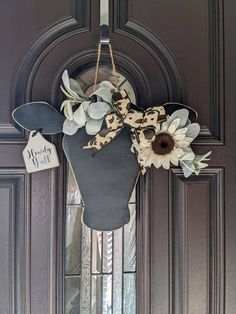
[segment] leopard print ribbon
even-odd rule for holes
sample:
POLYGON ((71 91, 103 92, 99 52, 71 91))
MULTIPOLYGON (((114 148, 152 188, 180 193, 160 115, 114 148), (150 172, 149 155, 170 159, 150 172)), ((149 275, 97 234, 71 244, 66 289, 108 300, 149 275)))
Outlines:
POLYGON ((130 100, 125 90, 122 90, 113 94, 113 105, 116 112, 106 115, 105 120, 106 128, 103 129, 92 139, 82 148, 87 149, 94 149, 98 151, 108 144, 118 135, 125 125, 128 125, 131 129, 132 136, 131 136, 133 143, 139 142, 141 137, 145 138, 150 139, 150 131, 155 129, 156 125, 161 122, 166 120, 166 115, 165 110, 163 106, 158 106, 144 110, 141 110, 137 107, 131 104, 130 100))

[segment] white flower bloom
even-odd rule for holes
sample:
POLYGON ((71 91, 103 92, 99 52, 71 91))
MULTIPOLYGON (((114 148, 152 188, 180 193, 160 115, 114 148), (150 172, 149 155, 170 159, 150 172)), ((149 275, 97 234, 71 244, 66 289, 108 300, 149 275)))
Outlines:
POLYGON ((171 164, 177 166, 181 157, 185 154, 186 150, 190 145, 190 144, 198 134, 200 130, 200 126, 196 123, 192 123, 188 124, 188 109, 182 109, 174 112, 165 122, 157 124, 155 131, 153 135, 150 139, 144 138, 140 138, 140 144, 134 144, 134 148, 136 151, 138 156, 138 160, 143 169, 143 173, 145 173, 145 168, 149 167, 153 164, 157 169, 161 167, 169 169, 171 164))

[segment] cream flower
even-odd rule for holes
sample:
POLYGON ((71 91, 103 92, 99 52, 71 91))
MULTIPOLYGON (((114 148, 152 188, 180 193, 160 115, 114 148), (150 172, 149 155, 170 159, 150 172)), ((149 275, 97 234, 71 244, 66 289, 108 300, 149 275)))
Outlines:
POLYGON ((161 167, 169 169, 171 164, 177 166, 181 157, 185 154, 185 150, 190 146, 190 144, 194 139, 199 134, 200 128, 199 124, 195 123, 191 123, 188 119, 188 115, 189 113, 187 109, 176 110, 164 123, 157 123, 155 130, 153 130, 153 135, 148 137, 148 139, 144 137, 139 137, 140 143, 132 145, 134 149, 137 153, 138 157, 138 161, 142 168, 142 172, 145 173, 147 167, 151 167, 153 164, 157 169, 161 167))

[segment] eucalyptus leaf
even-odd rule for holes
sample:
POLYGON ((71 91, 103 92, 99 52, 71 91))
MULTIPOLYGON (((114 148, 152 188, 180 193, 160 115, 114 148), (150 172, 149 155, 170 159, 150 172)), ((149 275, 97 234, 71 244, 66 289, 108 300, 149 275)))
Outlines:
POLYGON ((68 72, 69 71, 65 70, 62 75, 62 79, 64 86, 67 91, 72 97, 76 98, 78 97, 76 93, 70 88, 70 81, 69 77, 68 72))
POLYGON ((181 110, 177 110, 173 113, 171 115, 167 120, 166 123, 168 127, 169 127, 169 126, 173 120, 178 119, 176 118, 180 118, 180 122, 178 128, 182 128, 186 126, 188 118, 189 112, 187 109, 179 109, 181 110))
POLYGON ((73 99, 75 99, 71 96, 73 95, 71 95, 66 91, 62 85, 60 85, 60 88, 62 91, 68 98, 73 99))
POLYGON ((69 82, 71 90, 75 92, 78 96, 82 98, 86 98, 86 97, 79 83, 75 80, 71 78, 69 78, 69 82))
POLYGON ((180 161, 180 165, 183 171, 185 178, 187 178, 192 175, 193 172, 195 172, 195 169, 193 163, 190 161, 184 160, 186 161, 180 161))
POLYGON ((65 106, 64 107, 64 114, 67 119, 72 120, 73 120, 73 113, 72 106, 70 102, 67 102, 65 106))
POLYGON ((79 128, 84 126, 86 122, 86 115, 83 107, 82 104, 81 104, 78 109, 74 112, 74 120, 77 124, 79 128))
POLYGON ((103 101, 110 103, 112 102, 112 94, 113 94, 111 89, 106 87, 100 87, 100 88, 90 95, 91 98, 92 95, 96 95, 102 98, 103 101))
POLYGON ((195 165, 196 173, 199 173, 201 169, 203 169, 207 167, 209 165, 203 161, 208 161, 211 159, 207 158, 211 153, 211 151, 210 151, 204 155, 196 155, 194 160, 193 161, 194 167, 195 165))
POLYGON ((86 112, 88 108, 91 103, 91 101, 85 101, 81 103, 81 107, 82 105, 85 112, 86 112))
POLYGON ((201 171, 200 170, 205 168, 209 166, 207 165, 209 164, 202 162, 198 163, 194 163, 195 167, 197 171, 201 171))
POLYGON ((193 161, 195 157, 195 154, 191 151, 192 152, 188 152, 183 155, 180 159, 182 161, 193 161))
POLYGON ((197 123, 191 123, 193 124, 189 124, 187 127, 187 131, 185 135, 187 137, 194 139, 197 137, 200 131, 200 125, 197 123))
POLYGON ((77 123, 75 121, 66 119, 63 124, 63 133, 67 134, 68 135, 73 135, 78 131, 79 127, 77 123))
POLYGON ((96 119, 97 120, 102 118, 107 114, 112 111, 111 110, 110 106, 107 103, 103 102, 95 102, 90 104, 87 110, 88 114, 92 119, 96 119))
POLYGON ((115 91, 117 90, 111 82, 107 81, 104 81, 100 82, 99 87, 102 88, 100 87, 105 87, 115 91))
POLYGON ((70 100, 66 99, 68 100, 64 100, 61 105, 60 110, 61 112, 63 110, 65 106, 70 105, 70 100))
POLYGON ((182 170, 185 178, 187 178, 191 176, 194 171, 192 170, 187 167, 184 167, 186 166, 182 163, 180 163, 181 165, 182 170))
POLYGON ((87 121, 86 126, 86 130, 87 134, 92 135, 96 135, 101 129, 103 123, 103 119, 97 120, 91 119, 87 121))
POLYGON ((211 156, 211 151, 209 151, 209 152, 203 155, 196 155, 194 161, 195 163, 199 163, 200 162, 210 160, 207 158, 210 154, 211 156))
POLYGON ((174 120, 169 124, 168 131, 169 133, 174 134, 174 133, 178 127, 180 123, 180 118, 178 118, 174 120))

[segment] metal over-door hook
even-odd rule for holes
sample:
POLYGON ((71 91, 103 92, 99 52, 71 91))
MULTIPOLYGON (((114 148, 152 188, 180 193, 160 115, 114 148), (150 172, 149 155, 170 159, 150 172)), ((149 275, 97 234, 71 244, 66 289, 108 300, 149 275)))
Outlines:
POLYGON ((106 45, 110 43, 109 34, 109 26, 104 24, 102 25, 101 25, 99 29, 100 29, 100 42, 101 44, 105 44, 106 45))
POLYGON ((116 68, 113 52, 112 46, 110 42, 109 35, 109 26, 105 24, 102 25, 101 24, 99 28, 100 32, 100 40, 98 46, 98 50, 96 68, 95 74, 94 91, 95 91, 97 87, 97 83, 99 67, 102 51, 103 46, 107 46, 109 50, 110 58, 111 56, 112 69, 112 73, 114 77, 117 90, 119 90, 119 77, 117 73, 116 68))

